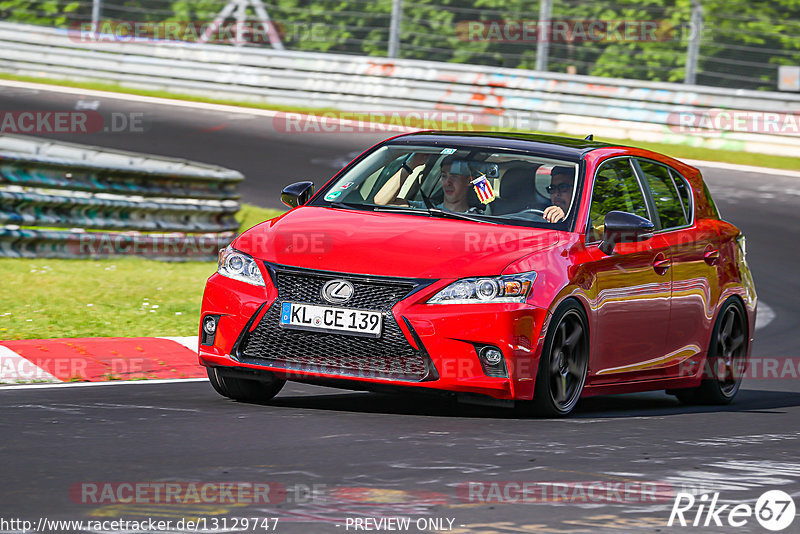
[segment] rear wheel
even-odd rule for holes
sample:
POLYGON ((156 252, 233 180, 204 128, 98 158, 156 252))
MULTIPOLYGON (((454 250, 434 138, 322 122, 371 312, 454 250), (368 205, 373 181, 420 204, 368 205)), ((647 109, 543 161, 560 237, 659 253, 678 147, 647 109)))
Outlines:
POLYGON ((258 380, 233 377, 223 369, 212 367, 207 367, 208 378, 212 386, 220 395, 236 400, 246 402, 265 402, 272 399, 280 392, 286 381, 278 378, 272 373, 263 375, 267 380, 258 380))
POLYGON ((552 318, 547 332, 537 375, 533 404, 536 413, 543 416, 560 417, 569 414, 574 408, 582 393, 586 378, 588 367, 589 343, 587 322, 581 306, 573 301, 569 301, 558 307, 552 318))
POLYGON ((748 340, 748 328, 745 311, 739 300, 733 299, 728 301, 720 312, 711 336, 704 372, 704 378, 700 386, 696 388, 674 390, 669 391, 681 401, 688 404, 705 404, 722 405, 731 403, 739 390, 747 362, 748 340))

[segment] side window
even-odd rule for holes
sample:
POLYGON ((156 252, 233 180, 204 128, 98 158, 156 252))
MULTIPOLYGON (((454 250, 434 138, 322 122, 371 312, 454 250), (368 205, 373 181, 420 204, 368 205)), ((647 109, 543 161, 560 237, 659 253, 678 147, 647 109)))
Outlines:
POLYGON ((714 201, 706 184, 703 184, 704 192, 705 196, 712 211, 715 215, 717 219, 721 219, 721 216, 719 210, 714 201))
POLYGON ((693 213, 692 194, 691 189, 686 179, 682 175, 671 169, 670 172, 682 203, 687 221, 692 223, 693 217, 693 213))
POLYGON ((637 160, 651 192, 663 229, 685 226, 688 222, 685 210, 667 167, 647 160, 637 160))
POLYGON ((644 197, 630 163, 629 159, 615 159, 601 165, 596 174, 590 210, 590 218, 587 228, 587 242, 596 241, 602 239, 604 221, 607 213, 614 210, 632 213, 645 218, 649 218, 644 197))

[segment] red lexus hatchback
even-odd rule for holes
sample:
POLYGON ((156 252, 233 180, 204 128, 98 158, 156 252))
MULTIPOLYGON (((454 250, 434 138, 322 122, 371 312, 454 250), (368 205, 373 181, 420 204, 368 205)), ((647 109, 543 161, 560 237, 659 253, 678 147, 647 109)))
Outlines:
POLYGON ((215 389, 224 396, 245 401, 266 401, 277 394, 287 379, 367 391, 394 386, 443 391, 471 401, 517 401, 551 417, 569 414, 582 396, 664 389, 686 402, 728 404, 736 395, 748 360, 756 316, 756 291, 745 258, 744 236, 735 226, 722 220, 697 169, 651 151, 553 136, 500 133, 423 132, 391 138, 358 156, 315 194, 311 182, 296 183, 284 189, 281 200, 294 209, 245 232, 220 253, 218 270, 207 282, 202 307, 199 356, 215 389))

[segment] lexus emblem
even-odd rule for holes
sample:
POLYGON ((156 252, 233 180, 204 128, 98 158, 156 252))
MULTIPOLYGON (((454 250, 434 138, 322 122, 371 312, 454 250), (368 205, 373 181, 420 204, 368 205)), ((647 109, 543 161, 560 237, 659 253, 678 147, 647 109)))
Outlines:
POLYGON ((345 303, 351 299, 354 292, 354 288, 352 284, 345 280, 337 279, 327 282, 323 287, 321 293, 323 298, 327 301, 333 304, 341 304, 345 303))

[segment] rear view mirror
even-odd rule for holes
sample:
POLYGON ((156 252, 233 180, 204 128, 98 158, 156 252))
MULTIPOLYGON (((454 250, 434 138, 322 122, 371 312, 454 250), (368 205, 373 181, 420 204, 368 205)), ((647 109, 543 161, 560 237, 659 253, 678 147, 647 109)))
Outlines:
POLYGON ((645 240, 651 238, 654 225, 650 220, 631 213, 619 211, 610 211, 605 217, 603 239, 599 246, 600 250, 609 256, 613 253, 616 244, 623 242, 632 242, 645 240))
POLYGON ((456 159, 451 162, 450 167, 450 172, 453 174, 476 177, 484 174, 487 178, 495 178, 499 177, 499 168, 497 164, 493 163, 479 162, 456 159))
POLYGON ((313 182, 307 181, 302 181, 286 186, 281 193, 281 201, 290 208, 294 208, 306 204, 313 194, 314 190, 314 186, 313 182))
POLYGON ((488 178, 495 178, 499 177, 499 168, 497 164, 493 163, 489 163, 481 162, 482 163, 473 164, 472 166, 475 174, 479 175, 484 175, 488 178))

